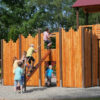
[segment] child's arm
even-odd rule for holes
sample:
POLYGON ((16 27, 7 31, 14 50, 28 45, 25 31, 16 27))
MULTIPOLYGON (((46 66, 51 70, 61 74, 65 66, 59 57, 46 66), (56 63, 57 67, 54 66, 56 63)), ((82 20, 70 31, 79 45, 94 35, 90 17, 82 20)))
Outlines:
POLYGON ((22 60, 17 60, 17 64, 19 62, 22 62, 22 60))
POLYGON ((34 52, 36 53, 37 51, 35 48, 34 52))

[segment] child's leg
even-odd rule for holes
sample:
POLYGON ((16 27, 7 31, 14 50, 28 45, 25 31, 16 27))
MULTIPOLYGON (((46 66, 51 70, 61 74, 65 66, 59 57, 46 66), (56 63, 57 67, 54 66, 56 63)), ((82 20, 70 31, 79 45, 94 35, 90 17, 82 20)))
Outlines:
POLYGON ((14 82, 14 92, 18 91, 17 90, 16 87, 17 89, 17 85, 18 83, 16 79, 14 82))
POLYGON ((51 86, 51 76, 49 79, 50 84, 51 86))
POLYGON ((32 56, 31 58, 32 63, 32 67, 34 67, 35 60, 32 56))
POLYGON ((48 76, 47 78, 47 85, 49 86, 50 85, 49 78, 48 76))
POLYGON ((49 48, 52 44, 53 43, 49 40, 46 41, 47 45, 47 49, 49 49, 49 48))
POLYGON ((23 83, 21 79, 19 82, 20 84, 20 88, 22 94, 23 91, 23 83))
POLYGON ((49 48, 52 44, 52 43, 53 42, 48 43, 47 47, 48 46, 49 48))
POLYGON ((28 64, 29 62, 29 66, 31 69, 31 57, 29 57, 28 64))

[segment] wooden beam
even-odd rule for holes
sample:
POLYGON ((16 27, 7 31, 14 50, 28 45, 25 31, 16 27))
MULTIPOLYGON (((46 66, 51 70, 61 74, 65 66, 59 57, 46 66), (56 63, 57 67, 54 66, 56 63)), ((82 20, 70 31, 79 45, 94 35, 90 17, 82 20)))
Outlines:
POLYGON ((86 12, 91 13, 95 13, 100 12, 100 6, 86 6, 81 8, 84 10, 85 14, 86 12))
POLYGON ((76 17, 77 29, 79 28, 79 8, 76 8, 76 17))
POLYGON ((1 80, 3 86, 3 40, 1 40, 1 80))
POLYGON ((79 27, 79 8, 76 8, 76 18, 77 30, 79 27))
MULTIPOLYGON (((40 63, 41 59, 41 32, 39 28, 38 30, 38 53, 39 57, 38 60, 40 63)), ((41 86, 41 65, 39 68, 39 86, 41 86)))
POLYGON ((85 28, 82 28, 81 32, 82 30, 82 38, 81 36, 82 40, 82 86, 84 89, 85 85, 85 38, 84 34, 85 28))
POLYGON ((88 25, 88 21, 89 13, 87 11, 86 14, 85 24, 88 25))
POLYGON ((60 65, 60 87, 62 87, 62 28, 59 28, 59 53, 60 65))
POLYGON ((22 55, 21 52, 21 33, 19 36, 19 58, 20 60, 22 55))

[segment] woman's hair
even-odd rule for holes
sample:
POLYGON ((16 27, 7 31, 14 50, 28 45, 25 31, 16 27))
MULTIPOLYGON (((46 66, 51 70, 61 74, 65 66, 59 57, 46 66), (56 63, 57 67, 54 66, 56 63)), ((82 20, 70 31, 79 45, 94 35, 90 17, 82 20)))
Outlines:
POLYGON ((13 57, 13 64, 16 59, 17 61, 17 57, 13 57))

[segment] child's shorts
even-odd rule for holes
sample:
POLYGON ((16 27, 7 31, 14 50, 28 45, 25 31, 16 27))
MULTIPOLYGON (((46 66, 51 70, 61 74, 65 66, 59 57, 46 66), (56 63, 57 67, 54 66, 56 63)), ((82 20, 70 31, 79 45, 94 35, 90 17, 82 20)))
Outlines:
POLYGON ((24 75, 21 76, 22 83, 24 83, 24 75))
POLYGON ((32 60, 34 63, 35 60, 32 56, 31 57, 27 57, 29 63, 30 65, 32 60))
POLYGON ((48 40, 43 41, 47 44, 52 43, 50 42, 52 41, 48 40))
POLYGON ((22 80, 15 80, 14 82, 14 86, 17 86, 18 84, 19 83, 22 87, 23 83, 22 80))

